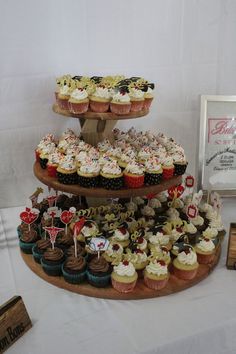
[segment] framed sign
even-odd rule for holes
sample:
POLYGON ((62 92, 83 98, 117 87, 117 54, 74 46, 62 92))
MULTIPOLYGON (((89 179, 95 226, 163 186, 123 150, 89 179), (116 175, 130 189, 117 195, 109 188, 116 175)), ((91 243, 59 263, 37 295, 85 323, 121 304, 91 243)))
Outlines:
POLYGON ((199 170, 198 187, 204 191, 209 190, 214 190, 223 195, 236 195, 236 96, 223 96, 201 95, 201 113, 199 139, 199 170))

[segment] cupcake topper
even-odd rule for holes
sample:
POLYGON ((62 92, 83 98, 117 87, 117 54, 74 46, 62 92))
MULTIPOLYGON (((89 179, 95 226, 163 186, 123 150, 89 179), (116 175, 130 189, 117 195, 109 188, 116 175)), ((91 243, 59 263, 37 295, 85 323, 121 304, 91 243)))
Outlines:
POLYGON ((193 188, 194 184, 194 177, 190 175, 188 175, 185 179, 185 186, 188 188, 193 188))
POLYGON ((58 207, 50 207, 49 209, 48 207, 47 213, 52 219, 52 227, 54 223, 54 218, 56 217, 60 217, 61 213, 61 211, 62 210, 58 209, 58 207))
POLYGON ((62 228, 60 228, 53 226, 49 227, 44 227, 43 229, 49 233, 50 241, 52 245, 52 249, 54 249, 54 245, 56 240, 56 238, 59 232, 65 230, 62 228))
POLYGON ((203 194, 202 190, 198 190, 200 191, 198 193, 194 193, 192 199, 192 203, 196 205, 199 205, 201 201, 203 194))
POLYGON ((92 238, 89 243, 89 246, 92 251, 98 252, 98 259, 100 256, 100 251, 104 251, 108 248, 109 244, 109 242, 106 238, 102 237, 92 237, 92 238))
POLYGON ((30 224, 31 224, 36 221, 39 215, 39 211, 38 209, 34 209, 26 208, 26 210, 20 213, 20 217, 23 222, 28 225, 28 228, 30 232, 30 224))
POLYGON ((30 199, 32 203, 32 207, 34 207, 35 203, 36 205, 38 201, 38 197, 42 192, 43 194, 43 189, 39 187, 36 189, 36 191, 28 198, 30 199))
POLYGON ((83 216, 81 219, 74 224, 73 233, 73 237, 75 249, 75 257, 77 257, 77 236, 80 232, 83 227, 85 222, 85 218, 83 216))
POLYGON ((196 205, 194 204, 189 204, 187 208, 187 212, 186 213, 189 219, 193 219, 197 216, 198 212, 198 209, 196 205))
POLYGON ((184 190, 184 187, 180 185, 181 186, 174 186, 168 189, 168 193, 169 197, 173 200, 179 197, 183 194, 184 190))
POLYGON ((50 196, 49 196, 46 198, 48 202, 49 206, 49 207, 53 207, 53 206, 57 199, 57 196, 56 195, 52 195, 50 196))
POLYGON ((64 210, 61 214, 60 219, 65 225, 65 232, 67 236, 68 227, 67 225, 71 222, 76 212, 76 209, 73 207, 72 207, 67 211, 68 210, 64 210))

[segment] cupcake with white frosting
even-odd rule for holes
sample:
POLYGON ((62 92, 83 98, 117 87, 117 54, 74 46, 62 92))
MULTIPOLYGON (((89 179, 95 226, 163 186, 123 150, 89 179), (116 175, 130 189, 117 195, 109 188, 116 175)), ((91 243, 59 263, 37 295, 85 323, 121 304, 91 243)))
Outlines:
POLYGON ((120 262, 117 266, 114 266, 113 271, 111 275, 112 286, 119 292, 124 293, 128 293, 133 291, 135 287, 137 281, 138 275, 133 264, 130 262, 126 260, 122 261, 124 262, 120 262))
POLYGON ((186 247, 183 251, 179 252, 177 256, 174 260, 173 263, 173 267, 174 275, 179 278, 185 280, 190 280, 194 278, 196 276, 199 265, 197 258, 196 252, 190 247, 186 247))
POLYGON ((61 161, 60 161, 59 165, 57 168, 57 173, 58 181, 63 184, 77 184, 77 171, 76 164, 72 156, 68 155, 61 161))
POLYGON ((143 109, 144 101, 144 92, 137 87, 131 87, 133 88, 129 88, 129 94, 131 103, 131 107, 130 111, 133 112, 138 112, 142 110, 143 109))
POLYGON ((100 176, 101 186, 106 189, 110 189, 114 190, 121 189, 123 186, 123 174, 116 160, 113 160, 113 161, 105 163, 102 168, 100 172, 100 176))
POLYGON ((118 115, 125 115, 129 113, 131 108, 131 105, 130 98, 127 92, 122 91, 113 95, 112 100, 110 104, 110 111, 118 115))
POLYGON ((124 171, 124 179, 126 187, 131 188, 139 188, 143 186, 144 182, 144 169, 143 165, 139 164, 135 162, 130 162, 126 167, 124 171))
POLYGON ((75 88, 77 89, 73 90, 70 96, 70 98, 68 102, 68 106, 71 113, 76 114, 81 114, 87 112, 89 105, 88 93, 87 92, 84 88, 75 88))
POLYGON ((109 105, 111 97, 110 92, 110 90, 106 87, 102 85, 98 85, 96 88, 95 92, 90 97, 90 108, 93 112, 104 113, 102 112, 107 112, 109 109, 109 105))
POLYGON ((215 252, 215 245, 213 241, 211 239, 207 238, 203 238, 196 244, 195 248, 194 246, 197 255, 197 259, 200 264, 208 264, 212 262, 214 258, 215 252))
POLYGON ((147 287, 154 290, 160 290, 164 288, 167 285, 169 278, 168 266, 164 260, 154 260, 147 265, 144 271, 144 282, 147 287))
POLYGON ((87 158, 84 163, 81 164, 77 171, 78 175, 78 184, 85 188, 98 187, 100 181, 99 176, 100 170, 100 166, 97 160, 94 160, 87 158))

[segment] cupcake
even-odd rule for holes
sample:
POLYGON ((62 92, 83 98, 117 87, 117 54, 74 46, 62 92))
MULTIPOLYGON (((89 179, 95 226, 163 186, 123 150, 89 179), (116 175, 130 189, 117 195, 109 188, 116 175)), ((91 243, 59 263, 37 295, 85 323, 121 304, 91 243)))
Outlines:
POLYGON ((129 89, 129 93, 131 105, 130 111, 133 112, 138 112, 142 110, 143 109, 144 101, 144 92, 137 87, 132 87, 129 89))
POLYGON ((155 224, 155 212, 153 208, 148 205, 146 205, 141 209, 141 213, 145 220, 145 224, 147 227, 151 227, 152 226, 155 224))
POLYGON ((205 238, 209 239, 213 239, 217 238, 218 234, 218 230, 215 228, 211 227, 207 227, 202 233, 202 236, 205 238))
POLYGON ((197 256, 195 251, 191 248, 185 247, 184 251, 179 252, 177 256, 173 261, 173 269, 174 275, 178 278, 185 280, 190 280, 194 278, 196 276, 199 265, 197 261, 197 256))
POLYGON ((156 246, 151 252, 151 256, 152 260, 164 260, 168 267, 169 266, 171 262, 171 258, 169 250, 164 246, 156 246))
MULTIPOLYGON (((84 257, 86 260, 87 256, 87 253, 84 247, 77 241, 77 257, 84 257)), ((68 257, 75 256, 75 246, 73 245, 71 246, 67 249, 65 251, 66 256, 68 257)))
POLYGON ((82 114, 87 112, 89 105, 88 93, 87 92, 84 88, 76 88, 71 94, 68 102, 68 106, 71 113, 76 114, 82 114))
POLYGON ((125 169, 128 163, 130 163, 135 159, 136 155, 135 151, 133 149, 129 148, 125 150, 124 149, 123 154, 122 152, 118 161, 119 166, 123 169, 125 169))
POLYGON ((41 264, 44 271, 47 275, 54 276, 60 276, 62 273, 62 265, 65 259, 64 252, 59 248, 55 247, 54 249, 50 248, 45 251, 42 258, 41 259, 41 264))
POLYGON ((81 242, 85 242, 86 238, 90 238, 98 234, 99 232, 98 226, 97 225, 95 221, 91 220, 86 220, 81 230, 79 235, 77 236, 77 240, 81 242))
POLYGON ((198 231, 203 232, 207 227, 204 221, 204 217, 203 219, 200 215, 195 216, 197 217, 191 219, 192 224, 196 227, 198 231))
POLYGON ((111 242, 116 243, 118 243, 124 248, 128 246, 130 241, 129 240, 129 233, 128 229, 122 226, 117 228, 116 229, 109 232, 110 237, 109 237, 111 242))
POLYGON ((64 278, 66 282, 73 284, 79 284, 85 280, 86 278, 86 262, 84 258, 80 256, 79 257, 71 256, 66 259, 62 266, 62 273, 64 278))
POLYGON ((89 158, 87 158, 81 165, 78 169, 77 171, 78 175, 78 184, 83 187, 87 188, 91 188, 97 187, 99 186, 100 178, 99 179, 100 166, 97 160, 93 160, 89 158))
POLYGON ((158 160, 154 158, 153 158, 145 162, 145 184, 148 185, 155 185, 160 183, 162 179, 162 176, 163 172, 162 167, 158 160))
POLYGON ((60 163, 64 157, 64 155, 60 152, 55 150, 55 151, 51 153, 48 155, 48 159, 46 167, 47 168, 48 176, 53 177, 55 178, 57 175, 57 169, 60 163))
POLYGON ((174 164, 174 169, 175 167, 174 174, 177 175, 183 175, 185 173, 188 163, 184 154, 182 153, 174 153, 176 154, 172 154, 172 156, 174 164))
POLYGON ((143 251, 139 249, 137 249, 132 252, 131 252, 127 250, 127 254, 124 255, 124 259, 127 260, 133 264, 135 269, 140 277, 142 276, 142 270, 147 266, 148 262, 148 258, 146 252, 143 251))
POLYGON ((174 166, 173 159, 170 157, 165 157, 162 162, 163 175, 163 179, 169 179, 173 177, 174 175, 174 166))
POLYGON ((126 167, 124 171, 124 178, 125 186, 129 188, 139 188, 143 186, 144 184, 144 168, 142 165, 135 162, 131 163, 129 163, 126 167))
POLYGON ((197 242, 200 235, 200 233, 197 229, 192 222, 188 222, 184 221, 183 231, 187 236, 190 244, 193 245, 197 242))
POLYGON ((32 254, 32 249, 36 242, 39 238, 37 231, 35 229, 31 228, 30 230, 27 230, 23 232, 21 237, 20 238, 19 242, 20 248, 22 252, 28 254, 32 254))
POLYGON ((144 94, 144 99, 143 110, 149 110, 154 97, 153 92, 154 84, 149 84, 153 86, 148 88, 146 92, 144 94))
POLYGON ((164 288, 167 284, 169 279, 169 274, 167 264, 162 260, 157 260, 150 262, 146 267, 144 271, 144 282, 147 287, 154 290, 160 290, 164 288))
POLYGON ((49 155, 49 154, 53 153, 55 149, 55 145, 54 143, 50 143, 43 147, 39 156, 39 162, 42 169, 46 169, 48 161, 49 155))
POLYGON ((123 174, 120 167, 118 165, 117 161, 113 160, 112 162, 107 162, 102 168, 100 172, 100 182, 102 187, 106 189, 110 189, 114 190, 121 189, 123 186, 123 174))
POLYGON ((110 282, 112 268, 106 260, 101 256, 100 258, 96 257, 92 258, 90 262, 88 264, 87 270, 87 274, 88 282, 92 285, 99 288, 108 286, 110 282))
POLYGON ((71 88, 69 82, 64 82, 64 85, 60 87, 59 91, 57 95, 57 101, 58 105, 62 110, 66 110, 69 111, 69 106, 68 102, 70 97, 71 88))
POLYGON ((165 235, 161 232, 156 232, 156 233, 149 237, 149 247, 150 251, 155 251, 156 246, 164 246, 169 250, 170 250, 172 246, 170 241, 170 237, 169 235, 165 235))
POLYGON ((194 248, 196 252, 197 256, 197 259, 200 264, 208 264, 212 262, 214 258, 215 254, 215 246, 214 242, 210 239, 206 238, 202 238, 196 245, 194 248))
POLYGON ((36 262, 40 264, 41 263, 41 259, 43 255, 43 254, 46 250, 47 249, 51 247, 51 243, 50 243, 49 239, 40 239, 42 240, 38 240, 35 245, 34 245, 32 249, 33 257, 36 262))
POLYGON ((111 279, 113 288, 122 293, 128 293, 133 291, 135 287, 137 281, 138 275, 136 271, 135 270, 134 265, 130 262, 126 260, 122 262, 121 262, 116 266, 114 266, 113 271, 111 275, 111 279))
POLYGON ((104 86, 100 85, 98 86, 97 86, 95 91, 90 97, 90 109, 94 112, 100 113, 107 112, 109 109, 110 97, 110 93, 108 88, 104 86))
POLYGON ((129 95, 125 92, 121 91, 123 92, 119 92, 113 95, 112 100, 110 104, 110 109, 112 113, 119 115, 124 115, 129 114, 131 108, 131 104, 129 95))
POLYGON ((58 181, 63 184, 77 184, 78 177, 77 174, 77 170, 76 165, 73 158, 69 155, 68 155, 60 162, 58 167, 57 169, 57 173, 58 181))
POLYGON ((74 244, 73 238, 69 228, 68 227, 67 234, 63 231, 59 233, 57 238, 56 241, 56 246, 64 251, 74 244))
POLYGON ((111 263, 116 262, 116 260, 122 257, 123 252, 123 248, 121 244, 119 243, 114 243, 110 242, 108 247, 106 251, 104 252, 102 256, 106 259, 107 262, 111 263))

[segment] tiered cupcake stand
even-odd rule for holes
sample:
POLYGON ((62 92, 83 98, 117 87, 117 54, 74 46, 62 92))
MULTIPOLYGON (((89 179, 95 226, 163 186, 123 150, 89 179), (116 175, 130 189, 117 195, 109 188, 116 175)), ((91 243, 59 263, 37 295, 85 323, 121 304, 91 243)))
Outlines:
MULTIPOLYGON (((179 279, 172 274, 170 269, 170 278, 167 285, 164 289, 157 291, 147 288, 144 284, 142 279, 139 279, 133 292, 129 293, 120 293, 111 287, 103 288, 97 288, 85 283, 77 285, 70 284, 65 281, 63 277, 53 277, 47 275, 39 264, 35 262, 32 256, 22 253, 22 257, 30 269, 43 279, 52 284, 64 289, 80 294, 99 298, 114 299, 139 299, 152 298, 171 294, 185 289, 191 287, 207 277, 217 264, 220 257, 221 247, 219 242, 214 259, 210 264, 206 265, 200 264, 196 277, 192 280, 187 281, 179 279)), ((146 186, 136 189, 132 189, 124 188, 120 190, 108 190, 101 188, 84 188, 77 185, 66 185, 59 183, 57 179, 48 176, 47 171, 42 169, 39 163, 35 161, 34 168, 34 174, 41 182, 53 189, 81 196, 97 198, 128 198, 136 196, 144 196, 150 194, 156 194, 166 190, 172 186, 180 184, 182 180, 181 176, 176 176, 157 185, 151 186, 146 186)), ((112 130, 119 119, 131 119, 145 116, 150 112, 144 111, 123 116, 117 116, 110 112, 106 113, 98 113, 90 112, 80 115, 74 115, 66 111, 60 109, 57 104, 54 104, 53 111, 58 114, 68 117, 78 118, 81 126, 81 133, 85 141, 94 145, 105 138, 112 139, 112 130)))

